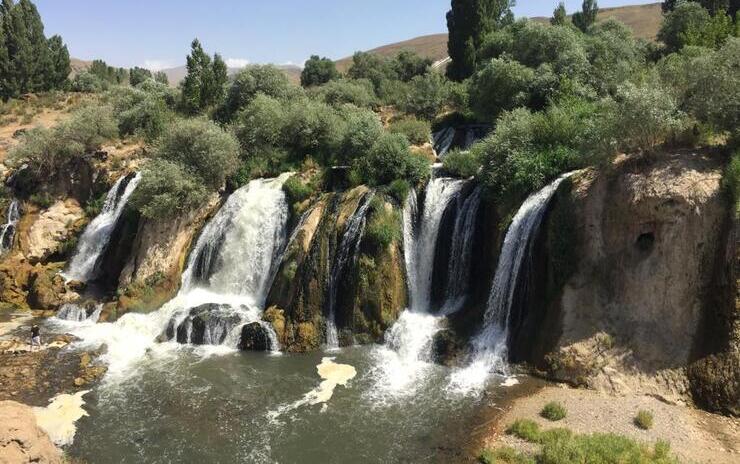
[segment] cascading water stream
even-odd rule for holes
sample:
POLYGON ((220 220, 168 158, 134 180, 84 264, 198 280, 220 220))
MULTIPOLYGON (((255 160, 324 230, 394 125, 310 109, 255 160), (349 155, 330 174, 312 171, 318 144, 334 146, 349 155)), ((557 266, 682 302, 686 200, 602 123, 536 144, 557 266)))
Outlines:
POLYGON ((13 199, 8 207, 6 218, 6 223, 0 226, 0 255, 5 253, 11 249, 15 235, 17 224, 20 218, 20 204, 18 200, 13 199))
POLYGON ((433 177, 429 182, 426 189, 423 209, 419 211, 415 192, 410 192, 403 213, 404 256, 409 293, 409 308, 403 311, 396 322, 385 334, 386 345, 378 351, 380 358, 376 366, 376 372, 382 386, 395 393, 412 393, 413 387, 419 387, 417 380, 431 365, 431 349, 433 338, 440 328, 441 316, 434 314, 434 310, 431 306, 431 286, 435 251, 442 216, 448 205, 461 191, 466 181, 458 179, 433 177))
POLYGON ((255 180, 233 193, 204 229, 190 255, 178 294, 158 310, 148 314, 128 313, 115 322, 81 326, 72 331, 86 344, 97 347, 105 343, 108 348, 102 359, 108 364, 108 379, 127 373, 149 357, 171 353, 177 346, 171 343, 157 343, 171 327, 175 333, 186 320, 193 326, 183 326, 183 337, 188 341, 195 336, 194 329, 199 326, 203 333, 196 335, 204 342, 221 342, 218 347, 204 348, 206 352, 233 351, 238 345, 242 327, 250 323, 260 323, 273 348, 277 350, 277 339, 270 325, 261 321, 262 308, 285 243, 289 207, 281 186, 292 173, 286 173, 275 179, 255 180))
POLYGON ((452 383, 453 388, 465 391, 475 391, 484 386, 490 372, 506 373, 507 369, 509 317, 525 260, 530 258, 531 248, 551 200, 561 183, 573 173, 569 173, 560 177, 539 191, 533 194, 522 204, 507 231, 500 255, 492 286, 490 291, 481 332, 472 341, 473 354, 471 365, 453 374, 452 383))
POLYGON ((469 289, 470 270, 473 248, 476 220, 481 202, 482 186, 477 186, 465 199, 456 218, 452 237, 451 248, 448 267, 447 284, 445 291, 445 300, 441 313, 447 315, 452 314, 460 309, 464 303, 469 289))
POLYGON ((363 197, 354 213, 347 221, 340 243, 333 261, 328 283, 328 314, 326 320, 326 344, 328 348, 333 349, 338 348, 339 344, 336 322, 336 302, 338 289, 341 277, 346 271, 350 263, 356 261, 361 238, 365 228, 368 210, 375 193, 370 192, 363 197))
POLYGON ((110 238, 129 198, 136 188, 141 178, 141 174, 137 173, 132 179, 126 176, 121 177, 108 192, 104 205, 100 213, 86 228, 79 240, 77 248, 64 275, 69 280, 75 280, 86 282, 94 279, 97 275, 97 266, 100 258, 108 246, 110 238))

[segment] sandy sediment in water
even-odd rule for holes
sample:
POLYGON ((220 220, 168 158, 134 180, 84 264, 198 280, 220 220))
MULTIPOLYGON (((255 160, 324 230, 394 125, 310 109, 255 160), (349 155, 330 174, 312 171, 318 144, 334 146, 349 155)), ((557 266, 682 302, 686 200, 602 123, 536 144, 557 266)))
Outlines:
POLYGON ((317 367, 318 374, 323 380, 318 387, 307 394, 306 398, 309 404, 315 404, 324 403, 330 400, 337 385, 345 386, 352 379, 356 376, 357 372, 353 366, 345 364, 338 364, 334 362, 334 358, 329 357, 325 357, 317 367))

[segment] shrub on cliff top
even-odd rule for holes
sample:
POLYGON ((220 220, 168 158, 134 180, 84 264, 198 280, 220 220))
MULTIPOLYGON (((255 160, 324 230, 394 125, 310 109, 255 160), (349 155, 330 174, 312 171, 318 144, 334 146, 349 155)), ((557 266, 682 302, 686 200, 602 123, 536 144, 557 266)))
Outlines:
POLYGON ((145 217, 151 219, 166 219, 175 217, 182 213, 185 213, 201 205, 208 198, 208 193, 201 180, 180 164, 164 159, 155 159, 148 162, 144 168, 141 180, 131 196, 130 201, 131 206, 138 210, 145 217))
POLYGON ((640 410, 637 414, 634 420, 635 425, 641 429, 648 430, 652 428, 653 424, 653 415, 651 412, 644 410, 640 410))
POLYGON ((422 145, 430 142, 431 131, 429 122, 419 120, 414 117, 405 117, 392 122, 389 127, 389 132, 393 133, 402 134, 406 136, 410 143, 417 145, 422 145))
POLYGON ((189 119, 176 121, 166 128, 163 134, 156 142, 154 153, 158 158, 178 163, 193 174, 201 178, 204 184, 211 190, 216 190, 222 187, 226 178, 233 174, 238 167, 238 158, 239 144, 235 137, 212 122, 204 119, 189 119))
POLYGON ((386 185, 397 179, 405 179, 415 184, 428 175, 429 163, 421 157, 414 155, 410 152, 408 140, 402 134, 389 134, 385 133, 377 140, 366 156, 355 160, 352 167, 352 175, 355 181, 362 182, 372 186, 386 185))
POLYGON ((476 175, 481 167, 481 163, 474 152, 466 151, 453 150, 446 154, 443 160, 443 164, 446 171, 455 176, 463 178, 471 177, 476 175))

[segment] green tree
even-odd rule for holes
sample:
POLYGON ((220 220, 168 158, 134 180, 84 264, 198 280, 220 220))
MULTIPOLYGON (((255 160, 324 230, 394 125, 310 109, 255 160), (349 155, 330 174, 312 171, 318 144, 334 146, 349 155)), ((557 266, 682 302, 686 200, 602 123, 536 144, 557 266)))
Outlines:
POLYGON ((335 63, 331 59, 324 57, 322 58, 317 55, 312 55, 305 63, 304 68, 301 73, 300 79, 302 87, 308 87, 321 85, 326 83, 339 77, 339 72, 337 71, 335 63))
POLYGON ((596 0, 584 0, 582 4, 582 10, 573 14, 572 19, 573 24, 579 29, 584 32, 587 32, 590 27, 595 24, 598 12, 598 5, 596 0))
POLYGON ((553 17, 550 20, 551 25, 556 26, 562 26, 566 25, 567 21, 567 14, 564 2, 561 1, 555 9, 553 13, 553 17))
POLYGON ((429 73, 429 74, 417 76, 411 80, 408 91, 402 104, 403 110, 419 117, 419 118, 431 120, 441 111, 449 96, 449 89, 448 82, 440 73, 429 73))
POLYGON ((700 45, 702 40, 703 31, 707 28, 710 18, 708 11, 696 2, 685 2, 678 5, 669 13, 665 17, 657 38, 665 44, 667 52, 674 52, 679 50, 686 45, 700 45))
POLYGON ((497 58, 492 60, 482 69, 472 77, 469 87, 470 101, 470 107, 480 119, 492 122, 504 111, 526 105, 530 97, 530 87, 535 78, 534 70, 507 58, 497 58))
POLYGON ((130 85, 136 86, 145 81, 152 78, 152 74, 150 70, 139 67, 133 67, 129 73, 129 77, 130 85))
POLYGON ((48 77, 49 83, 51 88, 59 89, 66 86, 71 69, 69 53, 67 47, 63 42, 61 36, 55 35, 49 39, 48 44, 50 52, 51 64, 51 68, 48 77))
POLYGON ((225 87, 228 81, 228 69, 226 64, 220 54, 216 53, 213 58, 212 69, 212 79, 207 90, 206 102, 206 106, 216 105, 222 103, 225 93, 225 87))
POLYGON ((191 53, 187 58, 187 74, 182 84, 182 105, 185 110, 191 113, 197 113, 207 108, 220 104, 224 95, 224 87, 228 79, 228 71, 225 63, 219 54, 215 54, 212 60, 204 51, 198 39, 194 39, 191 45, 191 53))
POLYGON ((350 78, 357 79, 367 79, 372 82, 376 92, 380 97, 380 90, 384 82, 388 80, 397 80, 398 76, 391 62, 387 59, 377 54, 366 52, 358 52, 353 55, 352 64, 347 73, 350 78))
POLYGON ((169 82, 167 74, 163 71, 159 71, 154 73, 154 80, 159 83, 166 85, 169 85, 169 82))
POLYGON ((450 79, 461 81, 473 74, 476 67, 476 51, 481 44, 485 35, 505 24, 509 23, 514 19, 510 8, 516 3, 511 0, 452 0, 451 7, 446 16, 449 34, 448 45, 448 51, 451 61, 447 69, 447 74, 450 79))
POLYGON ((222 122, 230 122, 240 110, 247 107, 259 92, 278 99, 286 98, 290 90, 290 84, 284 72, 272 65, 251 65, 240 71, 234 78, 229 88, 224 102, 216 113, 217 119, 222 122))
POLYGON ((398 76, 402 81, 407 82, 411 81, 415 77, 428 73, 432 64, 432 60, 421 56, 410 50, 403 50, 395 56, 392 64, 398 76))
MULTIPOLYGON (((740 3, 736 0, 694 0, 706 9, 713 15, 717 14, 719 12, 726 12, 733 19, 740 8, 740 3)), ((667 0, 662 2, 662 9, 664 13, 668 13, 674 10, 679 5, 690 0, 667 0)))

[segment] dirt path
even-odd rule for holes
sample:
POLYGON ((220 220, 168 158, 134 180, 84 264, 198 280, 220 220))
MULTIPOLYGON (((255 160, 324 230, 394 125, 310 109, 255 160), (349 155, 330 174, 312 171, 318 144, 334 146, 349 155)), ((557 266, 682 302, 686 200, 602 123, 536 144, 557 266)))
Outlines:
POLYGON ((531 451, 533 446, 505 434, 506 429, 515 419, 525 418, 534 420, 545 428, 565 427, 582 434, 598 432, 620 434, 642 442, 653 443, 658 440, 670 441, 672 450, 682 462, 694 463, 731 464, 740 462, 740 419, 732 419, 683 406, 667 404, 653 397, 637 395, 630 395, 617 397, 594 391, 555 386, 548 386, 533 394, 516 400, 509 405, 499 420, 487 430, 486 447, 512 446, 526 452, 531 451), (539 413, 543 406, 550 401, 557 401, 563 404, 567 411, 567 417, 555 423, 541 418, 539 413), (639 410, 650 410, 654 417, 654 427, 647 431, 641 430, 633 424, 634 417, 639 410))

